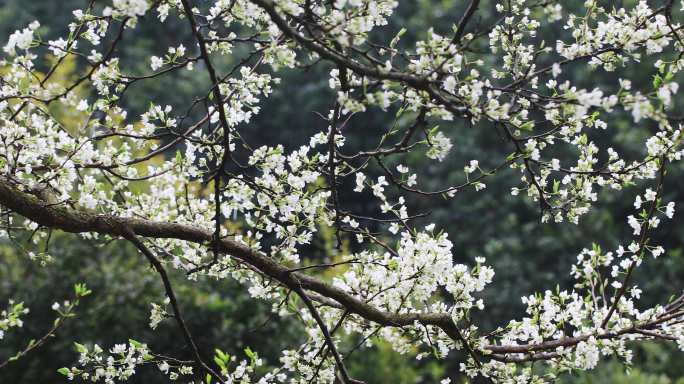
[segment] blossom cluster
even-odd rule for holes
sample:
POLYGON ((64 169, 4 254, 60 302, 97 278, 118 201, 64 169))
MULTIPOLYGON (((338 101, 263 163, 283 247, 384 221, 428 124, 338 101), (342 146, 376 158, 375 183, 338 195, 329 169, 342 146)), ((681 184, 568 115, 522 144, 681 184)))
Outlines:
POLYGON ((21 328, 23 325, 23 321, 20 317, 29 313, 29 308, 24 307, 23 303, 16 303, 11 299, 8 304, 8 307, 0 312, 0 341, 4 338, 6 332, 12 328, 21 328))

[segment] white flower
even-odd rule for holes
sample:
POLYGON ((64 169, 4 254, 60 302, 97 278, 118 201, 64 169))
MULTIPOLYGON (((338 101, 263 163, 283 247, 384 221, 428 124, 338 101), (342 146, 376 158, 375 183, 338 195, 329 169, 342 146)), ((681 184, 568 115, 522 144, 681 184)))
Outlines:
POLYGON ((638 93, 634 97, 634 101, 632 107, 631 105, 632 110, 632 114, 634 122, 638 122, 644 118, 648 117, 651 113, 653 108, 648 99, 644 96, 638 93))
POLYGON ((416 185, 417 183, 417 174, 411 174, 408 178, 406 182, 406 185, 410 187, 416 185))
POLYGON ((158 366, 159 369, 162 373, 167 374, 170 368, 170 366, 166 361, 162 361, 158 366))
POLYGON ((379 176, 376 183, 372 185, 372 187, 373 195, 382 199, 383 200, 385 200, 384 189, 385 186, 389 185, 387 181, 386 180, 385 176, 379 176))
POLYGON ((147 0, 113 0, 113 5, 115 9, 124 14, 132 17, 144 15, 150 7, 150 5, 147 0))
POLYGON ((176 54, 180 57, 184 56, 186 52, 186 49, 183 44, 180 44, 176 49, 176 54))
POLYGON ((15 48, 24 49, 28 49, 33 41, 33 35, 34 31, 29 28, 24 28, 22 31, 18 30, 11 34, 9 37, 8 43, 5 45, 4 50, 7 54, 14 55, 16 52, 15 48))
POLYGON ((607 127, 608 126, 606 122, 602 120, 598 119, 594 122, 594 127, 600 129, 604 129, 604 131, 607 127))
MULTIPOLYGON (((151 303, 150 320, 149 326, 152 330, 156 329, 159 323, 164 320, 167 314, 164 306, 155 303, 151 303)), ((171 303, 168 297, 164 300, 164 304, 171 303)))
POLYGON ((440 131, 430 138, 430 147, 426 153, 427 157, 441 161, 444 159, 452 147, 453 146, 450 139, 447 137, 440 131))
POLYGON ((161 58, 156 56, 152 56, 151 59, 151 63, 150 65, 152 70, 155 71, 162 67, 164 64, 164 60, 161 58))
POLYGON ((669 218, 671 219, 674 215, 675 211, 675 203, 673 202, 669 202, 666 207, 666 210, 665 215, 669 218))
POLYGON ((60 39, 49 41, 48 43, 50 47, 50 51, 57 57, 62 57, 66 55, 66 53, 67 41, 62 38, 58 38, 60 39))
POLYGON ((469 165, 464 167, 464 171, 468 174, 473 173, 477 168, 478 170, 479 162, 478 160, 471 160, 469 163, 469 165))
POLYGON ((540 159, 540 152, 537 141, 533 139, 528 139, 526 143, 525 144, 525 148, 527 152, 528 152, 531 159, 537 161, 540 159))
POLYGON ((658 90, 657 94, 659 99, 662 100, 665 106, 670 106, 672 103, 672 95, 676 93, 678 89, 678 83, 668 83, 668 84, 661 86, 658 90))
POLYGON ((649 188, 650 189, 646 189, 644 196, 647 201, 655 201, 656 197, 657 197, 657 193, 649 188))
POLYGON ((309 146, 312 148, 320 144, 325 144, 327 141, 328 137, 324 132, 320 132, 318 133, 312 137, 311 137, 309 146))
POLYGON ((363 191, 365 187, 364 183, 366 179, 366 176, 361 172, 357 172, 355 178, 356 176, 356 186, 354 189, 355 192, 361 192, 363 191))
POLYGON ((115 354, 122 354, 126 352, 127 350, 127 345, 125 344, 115 344, 115 346, 111 348, 110 353, 115 354))
POLYGON ((443 85, 443 87, 446 91, 453 94, 457 84, 456 80, 453 76, 449 76, 444 80, 443 85))
POLYGON ((633 231, 633 234, 636 235, 640 234, 641 230, 641 225, 637 219, 632 215, 628 216, 628 224, 632 227, 633 231))
POLYGON ((660 222, 660 219, 656 217, 651 217, 648 222, 650 228, 657 228, 660 222))
POLYGON ((355 229, 359 227, 359 223, 354 219, 348 216, 345 216, 342 220, 342 222, 347 223, 350 227, 355 229))
POLYGON ((88 209, 92 210, 96 208, 98 204, 98 200, 92 194, 88 193, 82 193, 80 196, 79 201, 78 199, 79 204, 88 209))
POLYGON ((662 246, 658 246, 650 250, 654 258, 656 258, 662 255, 665 251, 663 247, 662 246))
POLYGON ((79 111, 85 111, 87 110, 89 106, 87 100, 83 99, 81 99, 76 109, 79 111))

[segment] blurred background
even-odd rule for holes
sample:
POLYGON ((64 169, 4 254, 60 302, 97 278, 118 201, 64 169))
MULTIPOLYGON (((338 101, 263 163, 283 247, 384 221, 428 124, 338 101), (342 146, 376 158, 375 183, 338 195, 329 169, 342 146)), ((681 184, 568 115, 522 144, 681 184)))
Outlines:
MULTIPOLYGON (((73 341, 110 347, 131 337, 149 344, 152 349, 176 356, 187 356, 174 323, 166 320, 154 332, 148 328, 149 302, 162 302, 164 295, 160 281, 136 251, 121 241, 97 246, 76 236, 54 232, 49 250, 54 260, 43 267, 22 251, 21 241, 0 243, 0 307, 11 297, 31 308, 22 329, 10 333, 0 344, 0 362, 15 353, 24 343, 47 332, 55 316, 50 304, 70 296, 74 283, 85 282, 93 292, 78 308, 78 317, 69 321, 50 342, 32 354, 0 370, 0 383, 53 383, 65 381, 55 370, 73 364, 77 356, 72 347, 73 341)), ((494 282, 483 294, 487 308, 475 315, 483 330, 491 330, 524 313, 520 297, 541 289, 572 288, 569 271, 581 249, 595 243, 610 250, 630 237, 625 218, 631 211, 636 189, 600 193, 600 203, 579 224, 540 224, 538 205, 510 194, 510 188, 518 185, 519 177, 506 170, 487 181, 486 192, 461 191, 454 199, 414 196, 409 203, 414 212, 430 212, 417 225, 433 222, 447 231, 454 244, 454 262, 469 263, 483 255, 496 271, 494 282)), ((248 345, 274 367, 282 350, 301 341, 301 333, 294 319, 272 317, 269 303, 251 301, 244 287, 230 280, 188 282, 180 275, 172 276, 189 326, 207 357, 216 346, 240 358, 248 345)), ((326 114, 334 97, 327 83, 328 65, 324 63, 312 67, 279 72, 283 84, 261 103, 262 112, 240 130, 247 141, 257 146, 282 143, 290 150, 308 142, 309 136, 327 128, 325 122, 313 112, 326 114)), ((422 189, 435 190, 463 181, 463 165, 476 158, 484 169, 497 165, 510 151, 512 146, 488 126, 473 126, 458 120, 448 125, 440 124, 455 146, 444 162, 427 161, 421 153, 410 154, 400 161, 417 170, 422 189)), ((353 376, 371 383, 435 383, 447 376, 455 383, 466 382, 457 372, 461 356, 454 353, 444 360, 415 359, 413 354, 398 355, 380 341, 375 347, 352 354, 348 364, 353 376)), ((564 383, 684 383, 684 355, 672 345, 651 343, 638 347, 633 369, 613 361, 602 364, 595 371, 563 377, 564 383)), ((684 271, 682 214, 657 233, 667 255, 644 263, 637 282, 644 291, 640 306, 659 304, 683 288, 684 271)), ((194 46, 184 22, 170 17, 164 25, 145 20, 156 16, 148 13, 118 49, 122 70, 140 74, 149 72, 149 56, 163 54, 167 47, 183 43, 192 52, 194 46)), ((85 8, 86 0, 0 0, 0 34, 3 46, 10 33, 38 19, 44 41, 65 34, 74 9, 85 8)), ((408 47, 425 36, 429 28, 446 35, 467 4, 464 0, 402 0, 391 24, 376 32, 379 38, 395 35, 403 26, 408 30, 401 43, 408 47)), ((131 119, 146 111, 150 102, 182 108, 191 99, 207 90, 208 80, 201 68, 133 85, 124 100, 131 119)), ((583 64, 565 68, 563 76, 584 88, 613 87, 617 77, 631 78, 635 87, 650 86, 655 69, 647 57, 640 63, 608 75, 583 64)), ((618 112, 610 117, 608 131, 591 139, 627 154, 643 153, 643 139, 653 128, 648 121, 635 127, 629 115, 618 112)), ((370 148, 395 119, 395 113, 376 110, 353 117, 344 131, 348 151, 370 148)), ((315 261, 337 258, 334 234, 322 231, 306 253, 315 261)), ((665 200, 684 201, 681 165, 675 165, 665 185, 665 200)), ((70 58, 54 78, 66 82, 81 75, 83 67, 70 58)), ((357 196, 341 203, 354 212, 374 212, 376 205, 357 196)), ((493 20, 494 1, 483 1, 472 27, 493 20)), ((133 377, 133 383, 160 383, 166 380, 152 367, 133 377)), ((562 21, 551 24, 540 37, 554 42, 563 32, 562 21)), ((82 124, 84 115, 54 110, 65 123, 82 124)), ((636 1, 600 1, 604 7, 632 6, 636 1)), ((227 58, 220 66, 239 61, 240 51, 236 49, 235 58, 227 58)), ((342 251, 354 252, 354 242, 346 240, 342 251)), ((566 1, 563 7, 582 7, 581 1, 566 1)), ((486 37, 476 51, 487 52, 486 37)), ((396 122, 399 126, 411 123, 409 116, 396 122)), ((207 6, 208 0, 195 0, 199 7, 207 6)), ((349 347, 359 340, 348 340, 349 347)))

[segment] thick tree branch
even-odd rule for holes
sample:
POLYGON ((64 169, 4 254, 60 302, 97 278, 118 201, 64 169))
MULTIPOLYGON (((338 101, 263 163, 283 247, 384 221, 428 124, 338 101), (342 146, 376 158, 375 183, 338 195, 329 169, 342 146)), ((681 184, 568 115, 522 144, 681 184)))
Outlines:
MULTIPOLYGON (((5 178, 0 178, 0 204, 21 215, 45 227, 60 229, 67 232, 76 233, 92 232, 131 239, 131 233, 137 236, 162 239, 176 239, 211 246, 214 238, 211 230, 184 224, 154 221, 142 219, 99 214, 84 210, 71 209, 59 204, 51 203, 38 197, 38 192, 31 193, 23 191, 13 182, 5 178)), ((448 313, 416 313, 396 314, 383 311, 330 284, 311 276, 295 272, 265 255, 244 245, 228 239, 221 239, 218 245, 220 252, 230 255, 248 264, 264 274, 273 278, 294 291, 302 289, 314 292, 309 297, 325 304, 343 308, 368 320, 384 326, 400 327, 409 326, 417 322, 438 327, 454 340, 461 342, 472 358, 479 364, 478 352, 471 347, 448 313)), ((619 331, 571 337, 531 344, 519 345, 488 345, 480 347, 480 351, 486 351, 496 354, 521 354, 551 350, 561 347, 572 347, 592 337, 599 339, 609 339, 635 333, 671 319, 673 314, 651 322, 619 331)), ((497 359, 510 360, 501 356, 492 356, 497 359)), ((552 356, 548 354, 538 356, 552 356)))
MULTIPOLYGON (((54 228, 73 233, 95 232, 100 234, 128 238, 131 230, 137 236, 162 239, 177 239, 212 246, 214 239, 213 232, 207 229, 179 223, 159 222, 137 218, 106 215, 84 210, 71 209, 59 204, 53 204, 30 193, 22 191, 16 184, 5 178, 0 178, 0 204, 21 215, 45 227, 54 228)), ((438 327, 453 339, 462 342, 474 355, 467 342, 448 313, 412 313, 396 314, 383 311, 330 284, 308 275, 294 272, 265 255, 252 249, 245 245, 228 239, 221 239, 218 243, 219 251, 241 260, 293 290, 302 289, 308 290, 335 301, 352 313, 371 321, 386 326, 400 327, 409 326, 417 322, 438 327)))

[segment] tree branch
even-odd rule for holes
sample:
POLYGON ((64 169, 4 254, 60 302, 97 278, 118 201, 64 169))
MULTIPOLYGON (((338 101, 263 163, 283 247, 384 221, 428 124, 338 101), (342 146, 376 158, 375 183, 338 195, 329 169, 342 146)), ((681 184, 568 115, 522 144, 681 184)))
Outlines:
MULTIPOLYGON (((23 191, 21 187, 6 178, 0 177, 0 204, 21 215, 45 227, 54 228, 73 233, 92 233, 129 238, 131 230, 137 236, 162 239, 176 239, 213 247, 214 238, 212 230, 184 224, 152 221, 144 219, 100 214, 91 211, 71 209, 59 204, 53 204, 36 196, 39 192, 30 193, 23 191)), ((326 298, 334 300, 352 313, 384 326, 401 327, 413 325, 416 321, 424 325, 431 325, 440 328, 451 338, 463 342, 469 348, 463 336, 448 313, 392 313, 383 311, 330 284, 308 275, 295 272, 264 254, 254 250, 245 245, 229 239, 220 239, 217 244, 220 252, 236 258, 250 265, 262 273, 271 277, 293 290, 302 289, 312 291, 326 298)))
POLYGON ((192 351, 196 362, 202 369, 222 383, 225 383, 221 376, 208 366, 202 358, 197 346, 183 317, 168 275, 162 264, 155 256, 136 235, 134 231, 128 227, 124 227, 124 232, 123 236, 135 246, 147 259, 159 275, 163 283, 167 297, 174 313, 174 317, 183 334, 184 339, 192 351))

